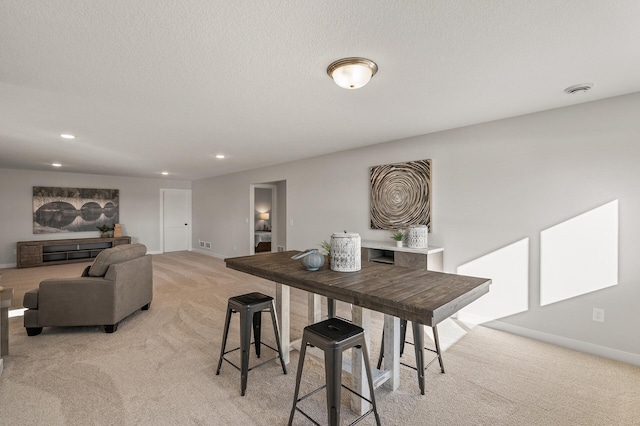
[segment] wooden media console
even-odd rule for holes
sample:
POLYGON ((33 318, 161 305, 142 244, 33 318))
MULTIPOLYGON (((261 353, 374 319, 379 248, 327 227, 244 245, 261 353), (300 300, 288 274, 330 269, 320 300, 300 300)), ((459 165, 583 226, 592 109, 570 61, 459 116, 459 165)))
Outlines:
POLYGON ((102 250, 124 244, 131 244, 131 237, 125 236, 112 238, 87 238, 32 241, 25 241, 17 242, 17 268, 20 268, 89 261, 97 256, 102 250))

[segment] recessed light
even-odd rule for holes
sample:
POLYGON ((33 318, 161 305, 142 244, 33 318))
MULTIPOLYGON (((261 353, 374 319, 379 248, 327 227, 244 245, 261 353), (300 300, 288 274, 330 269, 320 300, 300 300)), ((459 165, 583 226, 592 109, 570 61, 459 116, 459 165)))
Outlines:
POLYGON ((218 159, 224 159, 225 157, 225 155, 221 154, 217 154, 216 157, 218 159))
POLYGON ((163 175, 167 175, 170 173, 166 171, 164 171, 160 173, 163 175))
POLYGON ((52 163, 51 165, 54 167, 60 167, 63 165, 60 163, 52 163))
POLYGON ((62 134, 59 136, 65 139, 75 139, 76 136, 71 134, 62 134))

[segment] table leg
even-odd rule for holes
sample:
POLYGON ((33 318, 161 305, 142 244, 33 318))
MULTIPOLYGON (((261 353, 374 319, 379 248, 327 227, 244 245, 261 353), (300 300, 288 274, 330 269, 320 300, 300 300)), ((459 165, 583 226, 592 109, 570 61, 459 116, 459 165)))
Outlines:
MULTIPOLYGON (((353 348, 351 356, 351 364, 354 390, 363 396, 370 399, 370 393, 367 380, 365 366, 361 349, 353 348)), ((368 350, 370 347, 371 311, 354 305, 352 308, 352 319, 353 323, 361 327, 365 330, 365 339, 368 350)), ((354 412, 361 415, 369 410, 369 404, 365 402, 358 396, 352 394, 351 399, 351 407, 354 412)))
POLYGON ((0 357, 8 355, 8 308, 0 307, 0 357))
POLYGON ((319 294, 308 292, 308 324, 313 324, 322 321, 322 296, 318 295, 319 294))
POLYGON ((276 282, 276 309, 280 331, 281 346, 283 354, 283 360, 285 364, 288 364, 290 360, 290 352, 291 348, 290 341, 290 287, 276 282))
POLYGON ((0 317, 3 319, 0 319, 0 358, 5 355, 8 355, 9 350, 8 333, 8 312, 12 302, 13 290, 12 288, 6 288, 0 287, 0 317))
POLYGON ((398 389, 400 385, 400 339, 403 337, 400 329, 400 318, 384 314, 384 370, 391 370, 391 377, 384 384, 385 387, 393 391, 398 389))

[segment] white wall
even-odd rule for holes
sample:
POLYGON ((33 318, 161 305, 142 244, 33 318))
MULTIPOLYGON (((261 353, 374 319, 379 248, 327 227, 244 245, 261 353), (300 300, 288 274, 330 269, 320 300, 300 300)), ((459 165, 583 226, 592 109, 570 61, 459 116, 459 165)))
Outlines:
MULTIPOLYGON (((456 272, 458 267, 524 240, 526 293, 528 298, 524 312, 499 318, 492 325, 568 346, 640 364, 640 341, 637 337, 637 326, 640 322, 640 263, 635 259, 640 252, 640 166, 640 120, 636 117, 640 107, 640 93, 447 131, 235 174, 193 182, 194 240, 211 238, 213 253, 222 257, 247 254, 249 195, 249 184, 272 181, 286 181, 287 249, 314 248, 334 232, 345 230, 359 232, 364 239, 389 240, 390 232, 369 230, 369 167, 376 165, 431 158, 433 162, 433 231, 430 235, 430 244, 444 246, 444 271, 456 272), (619 230, 618 285, 540 307, 540 235, 542 231, 618 199, 619 230), (592 322, 593 307, 606 309, 606 322, 592 322)), ((503 264, 493 270, 497 277, 512 264, 503 264)), ((510 281, 500 285, 516 285, 510 281)))
POLYGON ((33 199, 33 186, 47 186, 120 189, 120 208, 119 215, 124 235, 132 236, 132 241, 146 244, 149 252, 161 252, 160 241, 160 188, 190 189, 192 182, 167 179, 150 179, 55 172, 43 172, 6 169, 0 169, 0 267, 15 266, 16 258, 14 251, 17 241, 94 237, 99 237, 99 231, 89 232, 51 234, 33 234, 33 199))

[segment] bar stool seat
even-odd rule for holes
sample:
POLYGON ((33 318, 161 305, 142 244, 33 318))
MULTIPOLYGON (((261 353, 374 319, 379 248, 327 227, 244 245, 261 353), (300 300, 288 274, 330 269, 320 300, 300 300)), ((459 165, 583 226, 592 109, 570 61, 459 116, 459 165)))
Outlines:
MULTIPOLYGON (((442 374, 445 373, 439 341, 438 333, 436 325, 432 326, 433 336, 434 336, 435 350, 424 346, 424 325, 416 322, 412 322, 412 326, 414 339, 414 346, 416 362, 416 367, 402 362, 401 365, 417 370, 418 382, 422 396, 425 394, 425 382, 424 371, 438 358, 442 374), (424 354, 423 349, 437 354, 425 365, 424 360, 424 354)), ((412 343, 406 342, 407 320, 400 319, 400 355, 403 355, 405 343, 412 343)), ((381 348, 377 366, 378 370, 381 368, 384 352, 384 331, 383 331, 381 348)))
POLYGON ((318 423, 297 406, 299 402, 321 390, 326 388, 328 421, 330 426, 338 425, 340 420, 340 411, 341 389, 344 388, 371 404, 372 408, 354 421, 352 425, 358 422, 373 412, 376 420, 376 424, 380 426, 380 421, 375 400, 372 376, 364 333, 361 327, 337 318, 330 318, 323 321, 305 327, 303 332, 293 405, 288 424, 291 425, 296 411, 300 412, 308 419, 317 425, 318 423), (364 397, 353 390, 342 384, 342 352, 355 347, 361 348, 364 360, 370 394, 370 399, 364 397), (307 345, 316 347, 324 352, 325 373, 326 381, 324 385, 302 397, 298 398, 307 345))
POLYGON ((256 292, 246 294, 229 298, 224 328, 224 332, 216 374, 219 376, 223 360, 230 364, 241 372, 241 396, 245 396, 247 385, 248 372, 268 362, 279 358, 284 374, 287 374, 282 353, 280 338, 274 303, 272 297, 256 292), (261 341, 261 313, 268 310, 271 314, 277 349, 261 341), (231 317, 233 313, 240 313, 240 346, 225 352, 231 317), (275 356, 249 369, 249 358, 251 346, 251 332, 253 327, 254 345, 257 358, 261 357, 261 346, 263 345, 276 352, 275 356), (241 365, 237 366, 224 356, 237 350, 241 350, 241 365))

